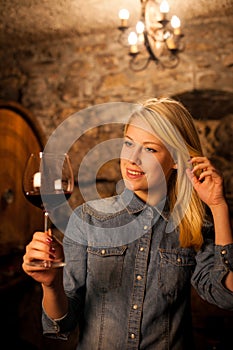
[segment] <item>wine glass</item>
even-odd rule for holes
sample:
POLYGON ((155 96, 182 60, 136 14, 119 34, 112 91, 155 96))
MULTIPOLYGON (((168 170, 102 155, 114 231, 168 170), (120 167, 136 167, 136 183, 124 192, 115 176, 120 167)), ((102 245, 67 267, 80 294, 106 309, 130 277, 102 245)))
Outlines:
MULTIPOLYGON (((48 231, 49 213, 69 199, 72 193, 74 185, 74 178, 69 156, 66 154, 39 152, 37 153, 32 153, 27 161, 23 177, 23 192, 27 200, 32 204, 42 209, 44 214, 44 232, 48 231)), ((60 267, 66 264, 63 262, 40 261, 36 260, 29 264, 33 266, 44 267, 60 267)), ((60 244, 63 244, 53 231, 53 239, 60 244)))

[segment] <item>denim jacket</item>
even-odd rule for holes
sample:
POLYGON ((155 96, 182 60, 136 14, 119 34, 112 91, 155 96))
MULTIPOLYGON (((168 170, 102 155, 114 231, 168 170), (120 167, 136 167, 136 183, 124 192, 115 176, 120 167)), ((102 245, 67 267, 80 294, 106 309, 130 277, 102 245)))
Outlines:
POLYGON ((69 333, 79 322, 80 334, 77 349, 82 350, 169 350, 185 350, 192 349, 190 293, 191 283, 202 298, 222 308, 233 310, 233 293, 226 289, 222 282, 233 262, 233 244, 222 246, 215 246, 211 237, 213 233, 212 226, 207 225, 203 228, 204 242, 202 249, 197 253, 191 248, 180 248, 179 243, 179 233, 176 228, 170 233, 167 229, 169 217, 165 208, 151 207, 143 202, 127 189, 122 194, 109 198, 92 201, 79 206, 71 215, 63 241, 66 264, 64 268, 64 286, 69 302, 69 312, 59 320, 51 320, 44 311, 42 317, 44 334, 66 340, 69 333))

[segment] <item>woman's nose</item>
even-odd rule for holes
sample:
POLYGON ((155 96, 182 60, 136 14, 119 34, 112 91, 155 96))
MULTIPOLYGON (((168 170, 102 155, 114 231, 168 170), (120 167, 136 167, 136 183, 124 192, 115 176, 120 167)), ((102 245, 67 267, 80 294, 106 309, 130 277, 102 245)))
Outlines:
POLYGON ((133 149, 133 151, 132 149, 129 155, 129 159, 128 160, 132 163, 139 165, 141 164, 141 152, 139 147, 136 148, 133 149))

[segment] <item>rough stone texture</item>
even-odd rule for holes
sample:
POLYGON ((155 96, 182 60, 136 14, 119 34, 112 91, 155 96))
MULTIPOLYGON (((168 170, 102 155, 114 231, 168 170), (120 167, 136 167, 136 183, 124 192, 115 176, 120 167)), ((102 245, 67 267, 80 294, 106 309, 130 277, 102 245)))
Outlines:
MULTIPOLYGON (((57 1, 51 0, 29 0, 25 1, 11 0, 2 0, 0 5, 1 17, 1 28, 3 36, 3 43, 10 45, 14 45, 22 41, 31 42, 46 39, 59 38, 59 40, 68 36, 75 36, 92 32, 98 30, 111 30, 119 24, 118 15, 119 9, 126 8, 130 11, 130 15, 129 24, 133 26, 140 17, 140 0, 88 0, 84 1, 78 0, 61 0, 57 1)), ((169 0, 170 10, 170 15, 177 14, 180 18, 183 26, 196 19, 202 19, 226 16, 230 17, 233 13, 233 4, 232 0, 184 0, 169 0)), ((154 0, 157 4, 160 0, 154 0)))
MULTIPOLYGON (((174 69, 166 69, 151 62, 145 71, 135 72, 129 68, 130 57, 126 48, 121 46, 116 23, 105 23, 111 30, 107 31, 103 24, 97 18, 95 31, 86 14, 82 17, 82 24, 76 37, 70 27, 74 23, 59 19, 60 11, 65 1, 58 2, 57 8, 49 7, 49 2, 33 2, 34 6, 29 8, 19 4, 11 7, 8 16, 13 20, 6 23, 5 16, 10 2, 3 1, 4 12, 2 23, 8 42, 4 41, 0 49, 2 68, 0 74, 0 99, 19 102, 33 113, 43 129, 47 139, 57 127, 71 115, 88 107, 109 102, 121 101, 134 103, 151 96, 173 96, 182 100, 196 118, 204 149, 209 156, 218 155, 218 164, 226 177, 227 193, 232 202, 232 191, 231 170, 232 154, 226 155, 226 146, 229 142, 229 136, 226 130, 232 129, 233 73, 232 55, 233 43, 232 39, 233 25, 230 16, 233 5, 232 1, 216 1, 212 1, 209 8, 209 1, 197 1, 186 12, 180 9, 185 22, 184 26, 185 34, 184 38, 185 48, 180 55, 180 64, 174 69), (51 14, 51 18, 67 32, 63 36, 59 30, 53 30, 41 18, 40 27, 37 21, 34 26, 27 27, 35 14, 42 16, 46 12, 46 16, 51 14), (25 15, 25 28, 21 24, 16 32, 16 24, 25 15), (16 37, 20 36, 19 40, 10 41, 11 35, 16 37), (33 15, 29 21, 28 12, 33 15), (15 14, 18 10, 18 20, 15 14), (222 145, 216 139, 221 139, 222 145)), ((82 139, 77 141, 70 150, 76 179, 81 161, 88 151, 108 137, 113 138, 121 132, 112 126, 105 129, 93 130, 82 139)), ((97 177, 97 186, 101 196, 111 195, 115 192, 114 185, 120 180, 119 168, 115 163, 113 173, 108 165, 104 165, 97 177)), ((93 174, 88 172, 78 180, 86 187, 93 188, 93 174)), ((71 201, 74 206, 84 200, 73 194, 71 201)), ((74 5, 74 1, 66 2, 65 15, 74 5)), ((96 158, 107 157, 106 152, 101 149, 101 153, 96 153, 96 158)), ((83 4, 80 16, 85 12, 85 4, 83 4)), ((93 6, 100 6, 93 0, 93 6)), ((90 198, 96 192, 90 191, 90 198)), ((76 11, 81 9, 77 4, 76 11)), ((108 155, 110 161, 113 156, 108 155)), ((107 6, 104 1, 103 8, 107 6)))

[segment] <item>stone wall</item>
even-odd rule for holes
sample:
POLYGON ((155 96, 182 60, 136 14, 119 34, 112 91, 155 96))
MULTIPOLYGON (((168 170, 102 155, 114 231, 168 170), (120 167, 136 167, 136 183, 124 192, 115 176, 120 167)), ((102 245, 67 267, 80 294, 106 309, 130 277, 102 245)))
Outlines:
MULTIPOLYGON (((53 131, 72 114, 94 105, 118 101, 134 103, 146 98, 156 96, 171 96, 178 97, 192 112, 196 120, 204 148, 207 154, 216 161, 226 176, 227 191, 228 199, 232 202, 232 152, 229 146, 232 139, 233 53, 232 31, 233 25, 228 18, 213 18, 186 24, 184 31, 185 50, 180 54, 180 64, 174 69, 164 69, 152 61, 145 71, 135 72, 128 67, 130 58, 127 54, 127 49, 122 47, 118 41, 119 37, 118 31, 92 33, 77 37, 72 36, 58 40, 24 43, 20 43, 16 46, 1 47, 1 58, 2 64, 0 88, 0 99, 19 102, 33 113, 48 139, 53 131), (202 91, 202 95, 197 93, 202 91)), ((106 140, 106 135, 111 138, 119 137, 121 131, 114 127, 105 126, 96 130, 89 131, 88 135, 71 149, 73 167, 77 173, 81 154, 85 154, 95 144, 106 140)), ((115 185, 120 180, 118 160, 109 160, 114 165, 111 169, 108 162, 102 166, 97 179, 97 188, 101 196, 107 196, 115 193, 115 185)), ((71 200, 73 207, 83 201, 77 186, 76 191, 71 200)), ((87 173, 84 185, 88 187, 91 193, 93 184, 87 173)))

